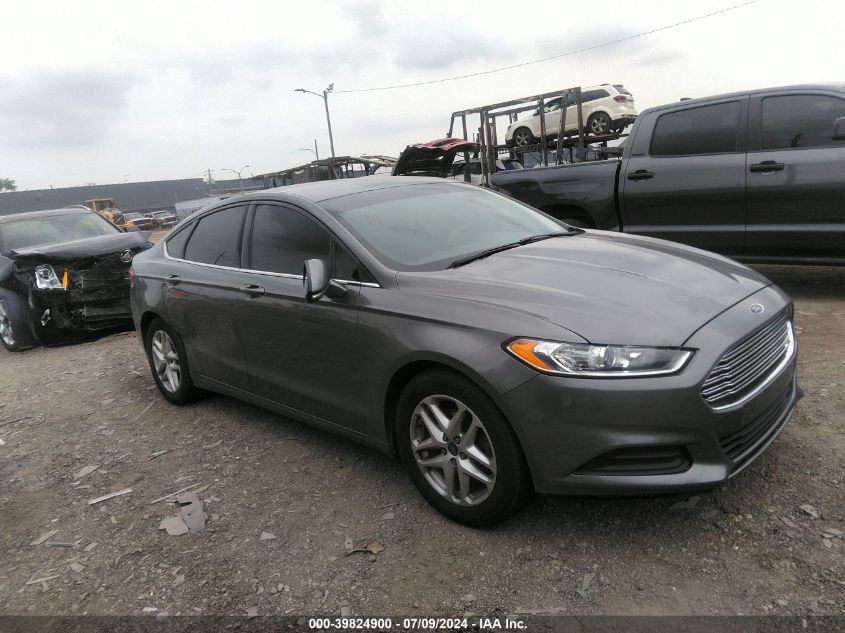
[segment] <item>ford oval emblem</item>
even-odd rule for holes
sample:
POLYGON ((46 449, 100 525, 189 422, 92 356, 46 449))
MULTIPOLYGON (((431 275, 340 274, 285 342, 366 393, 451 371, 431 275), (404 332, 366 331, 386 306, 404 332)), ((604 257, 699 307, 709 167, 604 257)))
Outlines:
POLYGON ((755 314, 759 314, 763 313, 765 309, 764 306, 758 303, 754 303, 749 308, 751 312, 755 314))
POLYGON ((130 249, 129 251, 128 249, 121 253, 120 258, 122 262, 127 263, 131 262, 133 258, 133 254, 130 249))

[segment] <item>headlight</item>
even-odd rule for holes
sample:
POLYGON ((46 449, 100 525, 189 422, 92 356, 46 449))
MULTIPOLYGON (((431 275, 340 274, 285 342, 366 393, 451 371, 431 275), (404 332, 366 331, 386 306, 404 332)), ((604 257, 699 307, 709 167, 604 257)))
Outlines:
POLYGON ((52 267, 48 265, 38 265, 35 270, 35 279, 37 288, 42 290, 49 289, 63 289, 63 286, 52 267))
POLYGON ((505 349, 519 359, 541 372, 577 377, 596 377, 603 378, 648 376, 672 374, 681 370, 693 354, 692 350, 677 348, 606 345, 597 345, 577 343, 564 343, 527 339, 516 339, 506 344, 505 349))

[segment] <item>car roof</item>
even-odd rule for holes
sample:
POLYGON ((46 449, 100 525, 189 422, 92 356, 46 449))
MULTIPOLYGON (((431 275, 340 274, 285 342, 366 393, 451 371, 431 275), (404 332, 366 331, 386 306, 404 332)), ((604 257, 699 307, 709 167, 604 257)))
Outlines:
POLYGON ((90 209, 83 207, 67 207, 65 208, 28 212, 14 213, 6 215, 0 215, 0 223, 7 223, 30 219, 35 219, 67 215, 77 215, 89 213, 94 213, 90 209))
POLYGON ((845 92, 845 83, 841 82, 833 82, 830 83, 799 84, 755 89, 732 92, 691 99, 681 100, 649 108, 640 113, 641 116, 651 111, 657 111, 665 109, 672 108, 682 105, 687 106, 707 103, 713 101, 737 97, 751 96, 775 92, 784 92, 800 90, 833 90, 839 92, 845 92))
POLYGON ((442 178, 414 176, 403 176, 375 175, 371 176, 297 184, 254 192, 225 200, 226 204, 241 200, 250 200, 258 198, 276 197, 280 199, 297 197, 316 203, 331 199, 371 191, 391 188, 411 186, 428 183, 437 183, 442 184, 447 181, 442 178))

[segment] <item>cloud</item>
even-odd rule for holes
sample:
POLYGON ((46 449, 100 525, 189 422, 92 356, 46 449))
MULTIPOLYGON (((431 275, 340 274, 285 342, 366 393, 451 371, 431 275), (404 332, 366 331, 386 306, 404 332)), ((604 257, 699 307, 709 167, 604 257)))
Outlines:
POLYGON ((128 107, 128 94, 135 83, 146 80, 142 77, 122 75, 93 70, 84 71, 76 70, 41 70, 28 76, 7 80, 0 96, 0 126, 6 143, 19 146, 50 147, 78 147, 96 144, 106 138, 110 129, 128 107))
POLYGON ((461 26, 439 20, 415 18, 397 25, 390 38, 393 49, 397 51, 392 60, 401 70, 420 70, 427 71, 447 69, 453 66, 464 68, 471 66, 475 68, 482 62, 513 60, 513 55, 509 45, 491 33, 486 35, 461 26))

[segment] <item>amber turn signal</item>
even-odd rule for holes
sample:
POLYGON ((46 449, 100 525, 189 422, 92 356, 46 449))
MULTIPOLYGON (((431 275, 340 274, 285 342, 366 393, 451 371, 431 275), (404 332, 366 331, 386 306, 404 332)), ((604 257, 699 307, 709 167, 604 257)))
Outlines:
POLYGON ((541 344, 541 341, 526 339, 517 339, 507 344, 507 350, 520 359, 537 369, 542 370, 551 370, 556 368, 545 360, 534 353, 534 349, 541 344))

